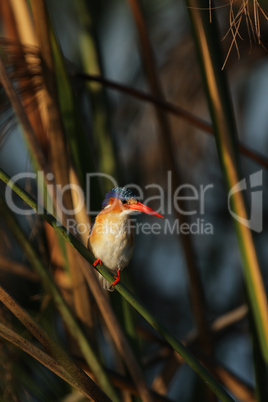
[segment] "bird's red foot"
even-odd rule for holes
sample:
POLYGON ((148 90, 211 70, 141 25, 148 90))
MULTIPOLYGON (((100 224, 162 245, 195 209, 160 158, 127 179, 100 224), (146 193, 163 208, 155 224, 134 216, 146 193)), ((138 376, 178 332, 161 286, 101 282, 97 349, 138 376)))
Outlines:
POLYGON ((114 286, 120 281, 120 271, 121 270, 117 269, 117 275, 113 278, 115 278, 115 280, 112 284, 111 282, 111 285, 114 286))
POLYGON ((99 264, 101 265, 101 261, 102 260, 98 259, 93 263, 94 268, 95 267, 99 264))

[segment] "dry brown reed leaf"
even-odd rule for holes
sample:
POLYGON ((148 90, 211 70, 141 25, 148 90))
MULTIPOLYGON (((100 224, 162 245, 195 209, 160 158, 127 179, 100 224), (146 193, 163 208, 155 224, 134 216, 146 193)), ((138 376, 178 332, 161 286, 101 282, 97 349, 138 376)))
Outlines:
MULTIPOLYGON (((23 103, 26 111, 31 111, 36 105, 36 98, 43 86, 43 83, 41 71, 41 59, 37 48, 33 46, 24 46, 17 42, 5 39, 0 39, 1 57, 5 64, 9 76, 16 91, 23 103), (29 56, 31 59, 31 63, 28 63, 29 56)), ((0 82, 0 110, 1 114, 0 125, 0 145, 5 138, 8 131, 12 128, 16 121, 14 112, 13 112, 8 98, 0 82)))

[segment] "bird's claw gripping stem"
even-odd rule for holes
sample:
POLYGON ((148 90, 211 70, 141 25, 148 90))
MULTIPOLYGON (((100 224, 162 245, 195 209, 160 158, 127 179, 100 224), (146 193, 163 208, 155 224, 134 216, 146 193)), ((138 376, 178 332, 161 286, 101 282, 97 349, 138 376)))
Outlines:
MULTIPOLYGON (((121 270, 117 269, 117 274, 115 277, 114 275, 115 281, 111 283, 112 286, 116 285, 120 280, 120 271, 121 270)), ((99 259, 97 259, 93 264, 94 268, 95 267, 99 264, 101 265, 102 261, 99 259)))
POLYGON ((99 264, 101 265, 101 261, 102 260, 98 259, 93 263, 94 268, 95 267, 99 264))
POLYGON ((117 275, 113 278, 115 278, 115 281, 110 284, 113 286, 115 286, 120 280, 120 271, 121 270, 117 269, 117 275))

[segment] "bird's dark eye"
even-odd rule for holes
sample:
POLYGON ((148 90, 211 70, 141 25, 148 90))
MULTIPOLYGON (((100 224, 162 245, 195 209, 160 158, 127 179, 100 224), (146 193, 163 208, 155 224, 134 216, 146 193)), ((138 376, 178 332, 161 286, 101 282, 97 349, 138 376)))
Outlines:
POLYGON ((121 202, 124 204, 128 203, 127 202, 127 200, 122 200, 121 202))

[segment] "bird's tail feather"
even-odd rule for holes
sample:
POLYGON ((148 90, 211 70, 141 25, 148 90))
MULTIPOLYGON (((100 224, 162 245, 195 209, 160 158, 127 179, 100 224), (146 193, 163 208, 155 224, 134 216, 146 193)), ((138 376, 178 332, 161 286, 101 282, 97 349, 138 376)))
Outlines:
POLYGON ((111 285, 103 276, 99 274, 99 280, 104 289, 109 291, 112 292, 114 291, 114 286, 111 285))

